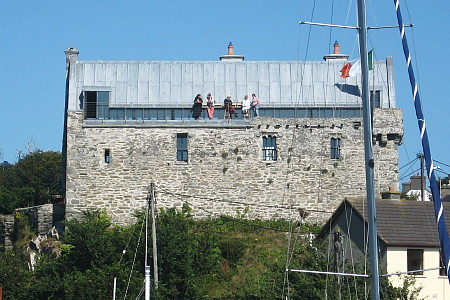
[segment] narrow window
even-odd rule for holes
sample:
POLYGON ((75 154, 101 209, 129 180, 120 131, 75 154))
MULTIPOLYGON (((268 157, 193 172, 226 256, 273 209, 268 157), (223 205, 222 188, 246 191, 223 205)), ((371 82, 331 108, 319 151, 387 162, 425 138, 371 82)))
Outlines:
POLYGON ((338 138, 331 138, 331 149, 330 158, 333 159, 340 159, 340 139, 338 138))
POLYGON ((110 155, 110 151, 109 149, 105 149, 104 153, 104 157, 105 163, 109 164, 111 159, 110 155))
MULTIPOLYGON (((423 249, 407 249, 407 271, 423 270, 423 249)), ((416 272, 411 275, 421 275, 424 273, 422 272, 416 272)))
POLYGON ((187 133, 179 133, 181 134, 177 134, 177 161, 183 161, 187 162, 188 160, 188 140, 187 133))
POLYGON ((263 150, 262 148, 263 156, 263 160, 267 160, 276 161, 277 159, 277 151, 276 138, 277 137, 273 136, 268 135, 270 136, 264 136, 263 139, 263 150))
POLYGON ((85 103, 85 119, 108 119, 109 91, 84 91, 85 103))

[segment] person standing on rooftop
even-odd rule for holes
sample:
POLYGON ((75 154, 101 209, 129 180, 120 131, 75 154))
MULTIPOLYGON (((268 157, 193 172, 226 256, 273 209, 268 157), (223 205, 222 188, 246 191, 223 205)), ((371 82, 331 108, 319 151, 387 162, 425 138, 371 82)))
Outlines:
POLYGON ((251 108, 252 108, 254 118, 259 116, 259 107, 260 101, 256 95, 257 94, 252 94, 251 108))

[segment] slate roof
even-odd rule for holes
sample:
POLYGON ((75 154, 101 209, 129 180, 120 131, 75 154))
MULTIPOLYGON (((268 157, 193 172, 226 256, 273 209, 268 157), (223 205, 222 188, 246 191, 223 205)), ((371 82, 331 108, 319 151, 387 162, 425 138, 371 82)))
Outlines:
MULTIPOLYGON (((378 236, 387 246, 411 246, 434 247, 438 246, 439 242, 434 210, 433 202, 427 202, 402 200, 398 201, 388 200, 376 200, 378 236)), ((336 220, 344 210, 346 205, 354 210, 360 217, 364 216, 364 220, 367 225, 367 203, 360 199, 345 199, 324 227, 329 228, 330 220, 336 220)), ((443 203, 446 221, 447 225, 450 218, 450 203, 443 203)))

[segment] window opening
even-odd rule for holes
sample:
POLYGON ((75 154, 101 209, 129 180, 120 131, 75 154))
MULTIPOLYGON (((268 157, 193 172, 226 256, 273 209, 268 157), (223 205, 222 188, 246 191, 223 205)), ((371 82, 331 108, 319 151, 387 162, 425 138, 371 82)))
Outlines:
POLYGON ((85 103, 85 119, 109 119, 109 113, 108 109, 109 103, 109 91, 84 91, 85 103))
POLYGON ((104 157, 105 163, 109 164, 111 159, 110 154, 110 149, 105 149, 104 153, 104 157))
POLYGON ((187 138, 188 140, 187 133, 179 133, 181 134, 177 134, 177 161, 183 161, 187 162, 188 160, 188 143, 187 138))
POLYGON ((370 97, 371 109, 376 108, 381 108, 381 91, 379 90, 375 90, 377 91, 371 91, 370 93, 370 97))
POLYGON ((331 146, 330 157, 332 159, 340 159, 340 138, 331 138, 331 143, 330 141, 331 146))
MULTIPOLYGON (((423 249, 407 249, 407 271, 423 270, 423 249)), ((412 274, 415 275, 421 275, 424 273, 422 272, 416 272, 412 274)))
POLYGON ((262 148, 263 156, 263 160, 267 160, 276 161, 277 159, 277 151, 276 138, 277 137, 273 136, 268 135, 270 136, 264 136, 263 139, 263 150, 262 148))

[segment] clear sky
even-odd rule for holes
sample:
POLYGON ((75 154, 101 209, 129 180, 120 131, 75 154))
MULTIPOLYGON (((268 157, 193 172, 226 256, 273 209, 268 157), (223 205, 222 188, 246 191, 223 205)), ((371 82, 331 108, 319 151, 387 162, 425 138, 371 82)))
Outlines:
MULTIPOLYGON (((266 60, 281 61, 322 60, 323 55, 330 53, 335 40, 339 41, 342 53, 349 54, 351 59, 358 57, 357 34, 354 30, 313 27, 297 24, 300 20, 356 26, 355 1, 311 0, 296 1, 238 0, 177 0, 167 1, 135 0, 21 1, 0 0, 0 161, 16 162, 18 151, 26 152, 26 147, 30 144, 40 149, 60 151, 62 144, 65 80, 65 48, 72 46, 78 47, 80 60, 114 60, 123 61, 136 60, 201 61, 216 60, 225 53, 228 42, 235 44, 235 54, 244 55, 246 60, 266 60)), ((450 59, 449 1, 445 0, 425 1, 400 1, 405 23, 415 23, 414 29, 406 29, 414 61, 417 67, 421 95, 434 159, 450 165, 449 99, 450 95, 450 59)), ((405 132, 404 143, 399 149, 401 167, 413 159, 421 150, 419 135, 398 29, 370 30, 370 48, 374 48, 378 60, 393 56, 397 106, 403 109, 405 132)), ((369 26, 397 25, 393 1, 367 1, 367 18, 369 26)), ((412 169, 401 169, 400 177, 418 168, 417 162, 412 169)), ((444 172, 450 173, 450 167, 443 166, 444 172)))

